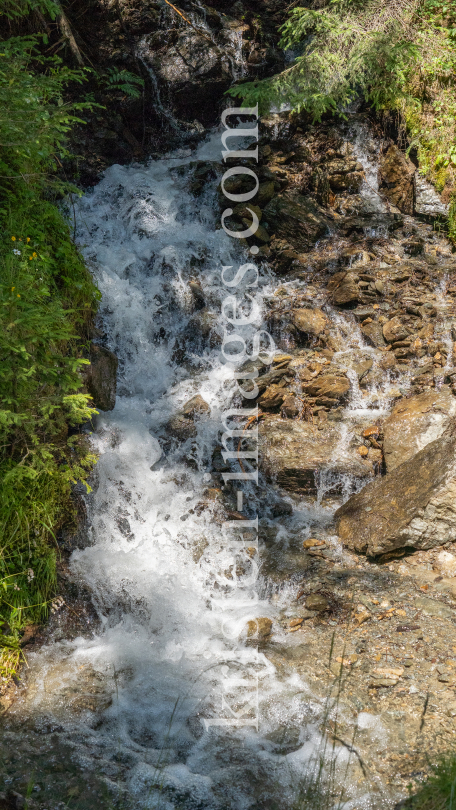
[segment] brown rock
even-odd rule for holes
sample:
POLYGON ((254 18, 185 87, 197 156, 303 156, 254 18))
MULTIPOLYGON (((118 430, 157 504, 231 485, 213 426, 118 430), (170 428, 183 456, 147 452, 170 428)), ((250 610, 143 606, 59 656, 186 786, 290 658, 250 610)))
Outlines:
POLYGON ((403 340, 408 337, 410 333, 408 328, 401 322, 397 315, 383 325, 383 335, 387 343, 392 343, 403 340))
POLYGON ((195 438, 197 434, 197 429, 195 423, 195 418, 209 412, 211 408, 200 395, 197 395, 184 404, 182 409, 169 420, 166 426, 167 431, 180 441, 184 441, 190 438, 195 438))
POLYGON ((39 625, 35 624, 31 624, 26 627, 23 634, 22 638, 20 640, 20 645, 21 647, 25 646, 33 641, 37 635, 39 631, 39 625))
POLYGON ((384 339, 382 325, 377 321, 372 321, 372 322, 363 324, 361 327, 361 331, 364 336, 369 344, 377 348, 385 346, 385 341, 384 339))
POLYGON ((456 414, 456 401, 449 389, 445 388, 440 391, 429 391, 398 402, 394 407, 391 414, 384 423, 384 442, 383 447, 386 467, 389 472, 413 456, 428 444, 441 436, 456 414))
POLYGON ((409 214, 413 214, 413 180, 415 173, 415 167, 412 163, 400 150, 396 145, 391 145, 381 159, 379 167, 380 181, 380 187, 391 202, 404 213, 409 214))
POLYGON ((335 191, 348 191, 352 193, 358 192, 365 177, 364 172, 350 172, 343 174, 333 174, 328 177, 330 188, 335 191))
POLYGON ((314 538, 310 538, 304 541, 303 542, 303 548, 307 549, 315 547, 319 547, 324 546, 326 545, 325 541, 319 540, 314 538))
POLYGON ((118 360, 114 353, 98 345, 92 344, 90 350, 90 365, 86 374, 86 384, 88 392, 92 396, 95 406, 101 410, 106 411, 112 410, 115 406, 116 396, 117 374, 118 360))
POLYGON ((379 364, 380 368, 384 370, 389 370, 393 368, 396 364, 394 353, 388 352, 383 355, 384 356, 380 359, 379 364))
POLYGON ((300 332, 317 336, 323 333, 328 323, 328 319, 321 309, 298 309, 293 311, 292 316, 293 323, 300 332))
POLYGON ((281 409, 281 413, 286 417, 292 419, 299 415, 299 402, 297 398, 294 394, 289 393, 284 396, 281 409))
POLYGON ((335 514, 337 531, 342 543, 353 550, 375 556, 397 549, 407 548, 428 549, 456 540, 456 463, 455 459, 456 439, 448 431, 444 436, 430 443, 414 456, 398 466, 386 476, 377 478, 348 500, 335 514))
POLYGON ((286 390, 278 384, 271 384, 261 396, 258 402, 260 408, 268 409, 280 407, 286 395, 286 390))
MULTIPOLYGON (((340 432, 332 423, 325 424, 319 429, 309 423, 296 420, 282 419, 276 416, 270 416, 262 421, 259 426, 259 442, 261 462, 261 468, 268 478, 273 479, 280 487, 301 494, 316 494, 318 487, 321 473, 331 470, 332 473, 348 473, 356 479, 365 480, 372 476, 372 467, 353 454, 337 455, 337 449, 340 445, 340 432)), ((341 485, 336 483, 334 493, 341 485)))
POLYGON ((263 213, 265 221, 269 223, 270 229, 276 236, 289 242, 292 247, 305 252, 310 251, 316 243, 320 239, 327 233, 330 221, 325 211, 310 199, 294 192, 275 196, 264 209, 263 213))
POLYGON ((344 397, 350 389, 350 384, 347 376, 337 376, 328 374, 319 376, 310 382, 303 385, 303 389, 311 396, 316 398, 327 397, 338 400, 344 397))
POLYGON ((184 405, 181 412, 184 416, 188 416, 192 418, 199 414, 206 413, 210 412, 210 408, 207 402, 200 395, 196 395, 188 401, 184 405))
POLYGON ((327 288, 331 295, 333 303, 339 306, 357 302, 359 298, 358 275, 345 271, 343 271, 334 275, 329 283, 327 288))
POLYGON ((258 206, 263 207, 267 205, 271 201, 275 195, 275 185, 274 181, 267 181, 269 182, 260 183, 256 197, 256 199, 258 206))
POLYGON ((251 638, 252 637, 258 637, 259 640, 263 640, 270 636, 272 629, 272 619, 265 617, 261 617, 254 620, 250 620, 247 624, 247 636, 251 638))

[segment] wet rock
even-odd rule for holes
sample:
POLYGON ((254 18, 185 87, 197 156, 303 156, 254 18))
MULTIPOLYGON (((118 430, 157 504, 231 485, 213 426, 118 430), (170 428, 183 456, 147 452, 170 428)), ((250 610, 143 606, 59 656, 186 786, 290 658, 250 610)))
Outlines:
POLYGON ((328 231, 330 220, 325 211, 310 199, 295 192, 290 192, 276 196, 264 209, 263 214, 270 227, 270 231, 280 238, 286 240, 295 248, 302 251, 310 251, 314 246, 328 231))
POLYGON ((309 610, 320 612, 325 611, 329 609, 329 604, 326 598, 316 593, 308 596, 305 602, 305 607, 309 610))
POLYGON ((279 385, 273 384, 267 388, 258 401, 259 408, 268 409, 277 408, 281 406, 286 394, 286 390, 279 385))
POLYGON ((449 206, 444 204, 434 187, 430 184, 417 172, 414 179, 415 185, 415 213, 427 216, 448 216, 449 206))
POLYGON ((199 395, 197 395, 192 398, 186 403, 184 405, 182 409, 182 413, 183 415, 194 419, 197 415, 210 412, 210 407, 206 401, 199 395))
POLYGON ((275 183, 272 179, 264 183, 260 183, 257 194, 255 199, 258 206, 262 208, 268 204, 272 200, 276 193, 275 187, 275 183))
POLYGON ((115 354, 103 347, 92 344, 90 350, 90 365, 86 373, 85 379, 88 392, 92 396, 95 407, 105 411, 114 410, 116 398, 117 374, 118 360, 115 354))
POLYGON ((347 394, 350 389, 349 379, 345 376, 328 375, 319 375, 316 379, 308 383, 303 384, 303 390, 309 395, 317 398, 317 404, 319 399, 326 397, 335 400, 340 400, 347 394))
POLYGON ((456 448, 456 439, 449 433, 430 443, 410 459, 401 464, 385 477, 378 478, 348 500, 335 514, 337 531, 343 544, 355 551, 375 556, 400 548, 428 549, 456 540, 456 464, 454 456, 456 448))
POLYGON ((282 415, 288 418, 292 419, 299 415, 300 405, 299 401, 295 395, 291 393, 287 393, 284 397, 281 408, 282 415))
POLYGON ((413 214, 413 196, 414 188, 413 183, 415 172, 415 167, 412 163, 400 150, 396 145, 391 145, 383 156, 381 157, 379 166, 380 184, 380 188, 391 202, 402 212, 408 214, 413 214))
POLYGON ((456 401, 449 390, 445 388, 440 391, 428 391, 398 402, 394 407, 390 416, 386 419, 383 427, 384 439, 383 447, 386 467, 389 472, 413 456, 431 442, 439 438, 444 432, 456 415, 456 401))
POLYGON ((359 289, 358 285, 359 277, 355 274, 347 271, 343 271, 334 275, 329 283, 327 288, 335 305, 340 306, 357 302, 359 298, 359 289))
POLYGON ((372 368, 373 364, 373 360, 371 358, 367 358, 356 364, 355 363, 353 367, 358 377, 360 382, 372 368))
POLYGON ((386 345, 385 342, 382 325, 377 321, 373 321, 370 323, 361 325, 361 331, 364 336, 369 344, 377 348, 383 347, 386 345))
POLYGON ((293 323, 298 330, 303 333, 316 336, 317 337, 323 333, 328 324, 328 320, 325 314, 319 309, 297 309, 292 314, 293 323))
POLYGON ((320 430, 308 423, 271 416, 261 422, 259 428, 259 443, 261 459, 261 468, 268 478, 275 480, 279 486, 302 495, 317 493, 321 474, 330 473, 334 486, 328 486, 328 492, 338 492, 341 487, 341 474, 348 473, 358 480, 366 480, 373 474, 371 465, 351 455, 338 456, 337 449, 340 443, 340 432, 334 424, 326 424, 320 430))
MULTIPOLYGON (((199 120, 205 125, 214 121, 214 99, 221 97, 232 81, 229 59, 218 46, 210 42, 206 36, 187 26, 180 30, 176 42, 161 53, 150 54, 148 58, 160 84, 165 85, 173 108, 177 116, 189 120, 193 120, 197 109, 199 120)), ((163 45, 162 39, 159 46, 163 45)))
POLYGON ((184 405, 182 409, 169 420, 166 426, 167 432, 180 441, 184 441, 190 438, 195 438, 197 434, 197 429, 195 423, 195 419, 209 412, 211 408, 200 395, 196 395, 184 405))
POLYGON ((254 620, 250 620, 247 624, 247 636, 250 638, 254 637, 260 640, 264 640, 268 638, 271 634, 272 630, 272 619, 265 617, 260 617, 254 620))

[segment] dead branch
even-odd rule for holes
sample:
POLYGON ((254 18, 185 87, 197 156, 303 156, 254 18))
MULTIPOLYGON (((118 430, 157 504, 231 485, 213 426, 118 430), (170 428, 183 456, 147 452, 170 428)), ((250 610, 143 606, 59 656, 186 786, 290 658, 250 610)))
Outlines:
POLYGON ((63 38, 67 41, 72 52, 76 60, 80 66, 84 66, 84 60, 74 37, 71 26, 61 6, 60 1, 55 4, 59 7, 60 14, 57 21, 63 38))

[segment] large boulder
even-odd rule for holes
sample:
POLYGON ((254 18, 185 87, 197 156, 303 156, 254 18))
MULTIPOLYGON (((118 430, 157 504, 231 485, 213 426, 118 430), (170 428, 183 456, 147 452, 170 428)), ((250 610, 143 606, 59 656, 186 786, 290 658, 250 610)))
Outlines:
POLYGON ((406 214, 413 214, 414 183, 415 167, 411 161, 407 158, 396 145, 392 144, 385 153, 381 157, 379 166, 380 182, 380 188, 391 202, 401 211, 406 214))
POLYGON ((456 540, 456 466, 455 453, 456 449, 455 426, 444 435, 430 443, 412 458, 396 467, 390 474, 376 479, 350 498, 335 514, 337 532, 342 543, 352 550, 372 556, 378 556, 399 548, 429 549, 456 540))
POLYGON ((166 425, 167 432, 174 438, 181 442, 185 441, 190 438, 195 438, 197 435, 197 428, 195 422, 210 412, 210 407, 200 395, 196 395, 185 404, 182 409, 173 415, 166 425))
POLYGON ((281 487, 301 495, 316 494, 320 485, 324 483, 325 492, 333 494, 341 490, 343 483, 342 476, 350 476, 359 486, 359 481, 368 480, 373 474, 372 463, 362 460, 353 453, 340 451, 340 432, 335 425, 326 425, 322 430, 309 423, 272 416, 260 422, 259 431, 260 465, 263 472, 281 487))
POLYGON ((385 461, 388 472, 409 459, 431 442, 439 438, 444 432, 456 414, 456 400, 447 387, 439 391, 429 391, 398 402, 393 409, 391 414, 386 420, 383 427, 384 435, 384 443, 383 447, 385 461))
POLYGON ((164 50, 163 46, 165 41, 162 36, 158 43, 152 35, 149 47, 144 48, 143 58, 150 64, 160 86, 166 88, 166 94, 173 109, 179 118, 193 120, 196 112, 199 121, 206 125, 214 122, 214 99, 221 97, 232 81, 231 64, 224 47, 213 44, 206 35, 189 27, 180 29, 175 42, 171 36, 171 45, 164 50))
POLYGON ((265 208, 263 214, 264 221, 268 223, 270 232, 285 240, 298 250, 306 252, 310 251, 320 239, 324 237, 328 232, 330 220, 325 211, 310 199, 295 192, 275 196, 265 208))
POLYGON ((95 406, 103 411, 108 411, 114 409, 116 400, 117 372, 118 360, 115 354, 102 346, 92 344, 90 350, 90 364, 85 376, 86 386, 89 393, 92 397, 95 406))

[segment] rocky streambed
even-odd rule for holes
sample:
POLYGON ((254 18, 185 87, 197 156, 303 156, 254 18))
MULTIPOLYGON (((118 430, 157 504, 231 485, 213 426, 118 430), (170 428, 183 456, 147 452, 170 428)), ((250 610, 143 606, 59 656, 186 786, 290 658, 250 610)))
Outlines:
MULTIPOLYGON (((258 397, 242 401, 219 351, 222 340, 220 267, 246 261, 251 241, 238 247, 220 228, 221 133, 209 132, 158 159, 110 168, 77 207, 78 239, 103 294, 89 384, 96 385, 100 358, 119 357, 116 405, 110 384, 91 440, 100 456, 89 496, 80 497, 81 524, 77 535, 58 538, 70 556, 60 571, 61 594, 48 627, 26 640, 27 669, 3 694, 1 752, 4 807, 21 807, 29 789, 29 807, 45 810, 68 807, 261 808, 295 806, 306 774, 318 772, 319 758, 336 756, 335 803, 343 786, 346 809, 393 808, 436 755, 452 747, 456 712, 456 569, 455 538, 456 290, 454 249, 436 226, 446 204, 417 174, 415 166, 361 114, 352 113, 346 123, 315 126, 285 113, 262 120, 260 131, 259 191, 253 204, 261 225, 257 235, 262 327, 274 337, 276 348, 271 364, 248 362, 239 370, 244 389, 258 385, 258 397), (231 468, 223 458, 219 425, 227 407, 259 407, 260 486, 253 492, 259 524, 259 550, 247 545, 238 570, 232 570, 222 524, 239 518, 239 493, 222 478, 231 468), (239 621, 239 605, 231 597, 233 580, 259 569, 256 629, 239 621), (217 716, 224 699, 246 716, 257 699, 259 728, 215 729, 206 722, 217 716), (231 667, 236 655, 244 674, 231 667)), ((141 56, 162 80, 169 62, 154 63, 161 41, 141 42, 141 56)), ((226 224, 242 231, 251 219, 241 203, 226 224)), ((194 35, 177 31, 161 50, 181 49, 194 35)), ((182 106, 189 76, 169 76, 182 106)), ((203 24, 218 27, 220 44, 228 29, 217 13, 203 24)), ((216 53, 212 70, 230 71, 216 53)), ((242 178, 233 177, 231 192, 242 192, 242 178)))

